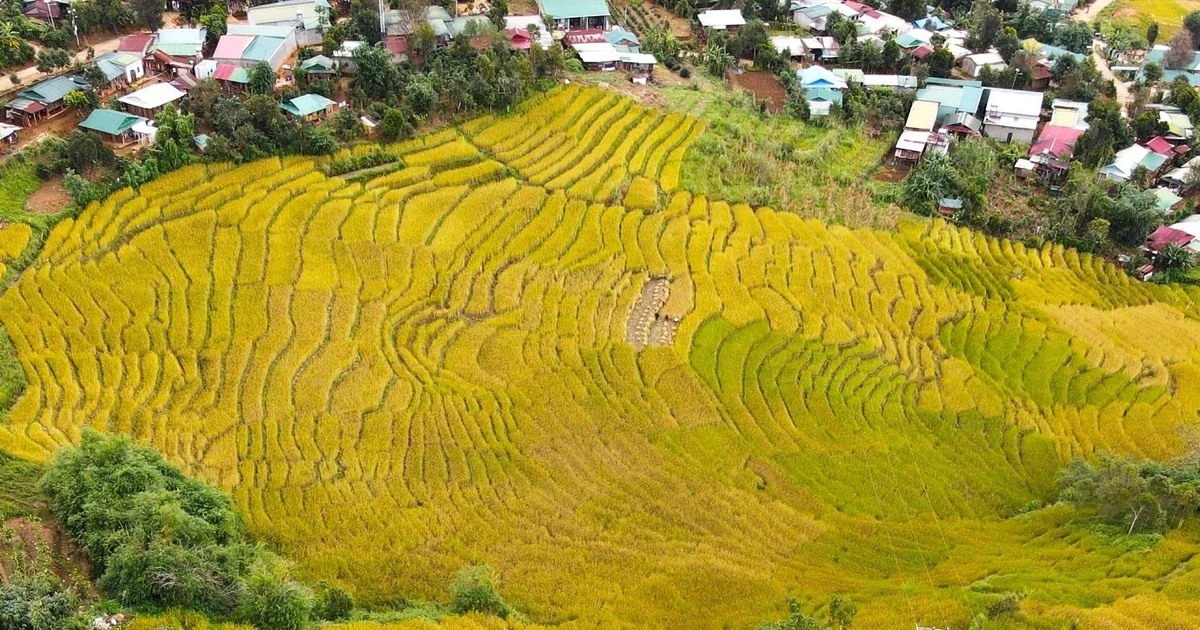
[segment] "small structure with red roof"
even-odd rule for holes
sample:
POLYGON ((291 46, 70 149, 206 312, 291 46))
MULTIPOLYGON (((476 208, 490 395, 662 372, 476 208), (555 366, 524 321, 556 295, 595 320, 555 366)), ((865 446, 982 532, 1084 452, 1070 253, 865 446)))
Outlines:
POLYGON ((513 48, 523 50, 529 50, 532 46, 533 39, 532 35, 528 30, 520 28, 510 28, 505 30, 505 34, 513 48))
POLYGON ((1164 156, 1174 157, 1174 146, 1162 136, 1157 136, 1145 143, 1145 146, 1154 152, 1164 156))
POLYGON ((155 40, 155 33, 149 32, 142 32, 127 35, 120 38, 118 45, 117 52, 128 53, 144 57, 148 54, 151 46, 155 40))
POLYGON ((1175 244, 1181 247, 1186 246, 1194 240, 1193 236, 1187 232, 1164 225, 1156 229, 1147 239, 1144 247, 1152 253, 1157 254, 1169 244, 1175 244))

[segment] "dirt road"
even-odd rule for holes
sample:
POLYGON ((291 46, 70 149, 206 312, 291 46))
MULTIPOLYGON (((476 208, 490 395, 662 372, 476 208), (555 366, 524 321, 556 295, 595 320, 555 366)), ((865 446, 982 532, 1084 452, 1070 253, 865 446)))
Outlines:
MULTIPOLYGON (((35 83, 45 75, 34 67, 30 67, 16 72, 20 80, 20 86, 27 86, 35 83)), ((116 51, 120 37, 113 38, 99 41, 91 45, 97 55, 108 52, 116 51)), ((6 72, 0 76, 0 91, 5 91, 13 86, 6 72)), ((87 61, 87 52, 85 48, 74 55, 73 59, 77 61, 87 61)))
MULTIPOLYGON (((1132 99, 1128 86, 1119 80, 1110 69, 1107 58, 1098 52, 1098 48, 1102 43, 1095 39, 1092 44, 1092 58, 1102 76, 1113 81, 1116 89, 1116 99, 1121 105, 1121 112, 1123 116, 1127 115, 1127 108, 1132 99)), ((1114 0, 1096 0, 1088 6, 1072 14, 1072 19, 1089 23, 1095 20, 1114 0)))

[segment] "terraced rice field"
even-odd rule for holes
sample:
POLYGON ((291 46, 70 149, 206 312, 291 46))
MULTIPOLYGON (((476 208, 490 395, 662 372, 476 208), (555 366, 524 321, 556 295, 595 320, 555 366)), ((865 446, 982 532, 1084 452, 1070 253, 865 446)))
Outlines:
POLYGON ((364 602, 439 597, 456 569, 486 561, 501 571, 503 593, 536 622, 581 627, 742 628, 782 614, 786 596, 799 596, 810 609, 836 592, 860 604, 859 628, 964 625, 1001 591, 1028 590, 1025 611, 1047 627, 1156 628, 1200 623, 1197 535, 1187 527, 1148 547, 1123 544, 1075 525, 1073 510, 1059 505, 1012 517, 1031 500, 1047 498, 1062 462, 1106 450, 1158 458, 1180 454, 1200 406, 1196 291, 1135 284, 1108 264, 1061 248, 1029 249, 939 223, 906 224, 897 232, 843 229, 785 213, 678 193, 679 164, 703 126, 694 119, 647 109, 601 90, 570 87, 550 92, 511 117, 486 118, 385 149, 397 158, 395 170, 361 182, 329 177, 313 159, 264 160, 239 168, 197 165, 92 206, 52 231, 41 254, 0 299, 0 316, 28 374, 29 386, 0 431, 0 448, 40 461, 89 425, 136 435, 191 471, 231 490, 252 529, 296 560, 306 575, 351 587, 364 602), (661 346, 629 328, 634 313, 680 320, 661 346), (1146 339, 1147 329, 1171 335, 1170 345, 1146 339), (646 210, 619 206, 632 193, 646 210))

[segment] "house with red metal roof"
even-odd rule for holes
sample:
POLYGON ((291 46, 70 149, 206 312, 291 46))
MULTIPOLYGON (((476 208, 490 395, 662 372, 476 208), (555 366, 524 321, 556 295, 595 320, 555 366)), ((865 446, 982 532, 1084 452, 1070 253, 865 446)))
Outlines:
POLYGON ((155 40, 155 33, 149 32, 142 32, 126 35, 120 38, 118 45, 117 52, 133 54, 143 58, 148 55, 151 47, 155 40))
POLYGON ((1159 253, 1163 249, 1169 244, 1173 244, 1183 247, 1187 246, 1196 238, 1187 232, 1168 226, 1163 225, 1156 229, 1151 235, 1147 237, 1144 248, 1155 254, 1159 253))

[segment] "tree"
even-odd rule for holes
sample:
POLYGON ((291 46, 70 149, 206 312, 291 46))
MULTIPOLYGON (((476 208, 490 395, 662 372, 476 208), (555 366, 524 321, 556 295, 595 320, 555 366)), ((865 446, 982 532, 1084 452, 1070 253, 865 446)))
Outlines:
POLYGON ((1054 28, 1053 33, 1053 40, 1056 45, 1076 53, 1086 53, 1091 47, 1094 37, 1094 33, 1091 26, 1081 21, 1069 21, 1054 28))
POLYGON ((78 173, 87 174, 98 168, 110 167, 116 162, 115 154, 103 141, 96 132, 75 130, 69 135, 63 149, 63 156, 66 160, 69 167, 78 173))
POLYGON ((957 197, 960 189, 957 172, 949 158, 941 153, 930 153, 923 158, 904 180, 901 186, 900 202, 902 206, 919 214, 932 215, 940 198, 957 197))
POLYGON ((157 130, 154 148, 160 169, 165 173, 179 168, 191 162, 195 133, 195 118, 192 114, 182 115, 178 114, 173 105, 167 105, 154 120, 157 130))
POLYGON ((70 53, 64 49, 56 48, 38 50, 36 58, 36 66, 39 72, 47 73, 59 68, 65 67, 70 63, 71 57, 70 53))
POLYGON ((1004 28, 1002 17, 998 9, 989 0, 975 0, 968 17, 968 37, 965 45, 972 50, 985 50, 993 46, 996 39, 1004 28))
POLYGON ((895 39, 888 39, 885 43, 881 51, 880 62, 882 68, 890 72, 896 71, 903 55, 903 51, 895 39))
POLYGON ((156 31, 163 26, 163 17, 164 5, 162 0, 131 0, 131 6, 133 10, 135 18, 135 24, 139 27, 151 31, 156 31))
POLYGON ((852 626, 858 611, 857 606, 841 595, 833 595, 830 600, 829 605, 829 630, 849 630, 852 626))
POLYGON ((1200 11, 1192 11, 1184 18, 1183 23, 1184 30, 1185 30, 1190 34, 1192 41, 1200 41, 1200 11))
POLYGON ((206 44, 210 49, 214 48, 219 38, 227 33, 227 14, 221 5, 217 4, 210 10, 199 18, 199 22, 206 30, 206 44))
POLYGON ((413 128, 402 110, 395 108, 389 108, 385 114, 381 123, 381 134, 384 139, 391 141, 407 138, 413 132, 413 128))
POLYGON ((1015 29, 1011 27, 1006 27, 1001 35, 996 39, 995 46, 997 50, 1006 63, 1011 62, 1012 58, 1020 48, 1020 42, 1015 29))
POLYGON ((1152 111, 1145 111, 1133 119, 1131 126, 1136 139, 1140 142, 1145 142, 1156 136, 1166 132, 1168 127, 1165 122, 1161 121, 1156 112, 1152 111))
MULTIPOLYGON (((1174 34, 1169 42, 1167 51, 1164 60, 1164 64, 1167 69, 1181 69, 1187 67, 1190 63, 1194 55, 1193 43, 1194 39, 1189 30, 1182 29, 1174 34)), ((1200 14, 1200 13, 1193 13, 1192 15, 1200 14)))
MULTIPOLYGON (((380 23, 380 16, 376 8, 376 2, 365 2, 361 0, 353 0, 350 4, 350 24, 358 38, 372 44, 381 42, 380 23)), ((418 9, 411 9, 409 15, 423 15, 424 7, 418 9)))
POLYGON ((507 0, 491 0, 487 15, 492 24, 499 30, 505 30, 505 25, 504 17, 508 14, 509 10, 507 0))
POLYGON ((1153 47, 1158 37, 1160 28, 1158 22, 1152 21, 1147 28, 1146 36, 1147 48, 1153 47))
POLYGON ((769 32, 766 25, 763 21, 755 19, 742 26, 729 41, 727 47, 728 52, 736 58, 747 59, 756 59, 760 50, 770 45, 769 32))
POLYGON ((787 602, 789 614, 787 618, 771 623, 764 624, 760 626, 760 630, 824 630, 823 626, 818 619, 805 613, 799 601, 789 598, 787 602))
POLYGON ((919 19, 926 17, 927 12, 925 0, 893 0, 888 7, 890 12, 910 22, 919 19))
POLYGON ((1156 208, 1156 199, 1150 192, 1137 189, 1133 186, 1124 186, 1117 197, 1100 207, 1101 217, 1110 222, 1110 238, 1119 245, 1126 247, 1134 247, 1141 244, 1158 223, 1161 215, 1156 208))
POLYGON ((274 90, 278 76, 268 63, 264 61, 260 61, 251 68, 249 74, 249 90, 251 94, 260 95, 264 95, 271 94, 274 90))
POLYGON ((1163 78, 1163 69, 1159 64, 1152 62, 1148 62, 1143 67, 1144 79, 1147 85, 1154 85, 1163 78))
POLYGON ((928 67, 929 76, 944 78, 949 77, 954 65, 954 59, 953 54, 945 46, 936 48, 925 56, 924 60, 928 67))
POLYGON ((391 95, 399 92, 401 88, 401 80, 399 71, 392 62, 390 53, 380 45, 360 46, 353 51, 352 58, 357 68, 353 81, 353 87, 363 90, 367 97, 374 100, 385 100, 391 95))
POLYGON ((1133 137, 1132 131, 1121 116, 1120 105, 1114 100, 1102 96, 1089 104, 1089 128, 1079 139, 1073 152, 1074 157, 1087 166, 1096 167, 1109 159, 1118 148, 1123 148, 1131 144, 1133 137))
POLYGON ((93 107, 93 99, 89 98, 88 94, 80 90, 73 90, 64 96, 64 103, 66 106, 79 111, 93 107))

